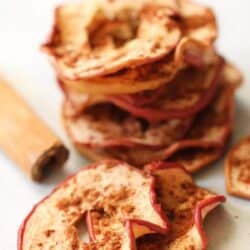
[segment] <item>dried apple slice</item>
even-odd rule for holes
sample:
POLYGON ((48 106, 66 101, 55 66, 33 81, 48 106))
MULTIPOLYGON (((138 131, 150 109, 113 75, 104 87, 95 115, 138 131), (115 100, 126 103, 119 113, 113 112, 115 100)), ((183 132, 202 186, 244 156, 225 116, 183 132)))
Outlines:
POLYGON ((68 4, 60 7, 56 10, 55 17, 55 23, 53 31, 48 41, 42 47, 53 59, 57 69, 64 78, 79 79, 94 77, 114 73, 125 68, 129 68, 154 61, 167 54, 176 46, 182 34, 203 44, 210 47, 217 35, 217 29, 214 15, 210 9, 188 1, 176 1, 172 0, 164 1, 150 1, 146 0, 140 1, 111 1, 102 0, 89 3, 68 4))
POLYGON ((225 163, 225 169, 226 185, 228 193, 237 196, 248 199, 250 199, 250 137, 248 137, 243 139, 237 144, 232 148, 227 156, 225 163))
MULTIPOLYGON (((154 192, 154 178, 124 163, 116 161, 105 161, 95 164, 79 172, 65 181, 46 198, 37 205, 34 208, 25 220, 19 231, 18 250, 55 249, 75 249, 118 249, 133 249, 135 239, 144 234, 155 232, 167 233, 168 225, 165 216, 162 212, 159 204, 157 204, 154 192), (98 238, 89 243, 81 242, 75 225, 87 214, 87 215, 92 211, 98 212, 103 222, 105 218, 105 225, 98 225, 101 230, 98 238)), ((96 228, 96 224, 88 223, 90 233, 96 228)))
MULTIPOLYGON (((147 105, 136 105, 135 102, 138 102, 138 95, 131 96, 131 100, 124 99, 123 95, 119 96, 108 96, 107 100, 136 116, 151 121, 158 121, 170 119, 183 118, 189 117, 194 115, 204 108, 210 103, 216 92, 217 87, 223 67, 223 60, 219 58, 217 64, 208 66, 203 69, 188 68, 178 73, 171 83, 166 85, 158 91, 162 94, 153 104, 152 102, 147 105)), ((155 95, 154 91, 151 95, 155 95)))
POLYGON ((219 81, 224 64, 223 59, 217 57, 217 61, 212 65, 197 68, 189 67, 179 72, 172 81, 156 89, 140 92, 134 94, 112 95, 89 95, 81 93, 71 89, 62 81, 58 80, 67 100, 67 113, 70 115, 75 115, 79 114, 87 107, 99 103, 105 103, 109 102, 134 115, 145 119, 149 121, 157 121, 180 118, 184 118, 192 116, 204 108, 211 100, 215 94, 217 85, 219 81))
MULTIPOLYGON (((148 117, 156 116, 158 118, 176 116, 180 117, 184 115, 185 112, 189 114, 201 109, 206 106, 205 104, 209 103, 210 99, 213 97, 217 83, 216 78, 220 75, 221 80, 220 81, 228 84, 235 89, 239 87, 242 81, 242 76, 237 68, 228 63, 224 64, 223 71, 219 74, 223 62, 219 58, 217 71, 215 66, 207 66, 210 70, 207 75, 206 81, 203 81, 204 85, 200 84, 199 79, 202 83, 202 76, 201 72, 205 73, 205 69, 193 69, 191 68, 184 70, 182 74, 174 80, 172 80, 170 86, 162 86, 156 89, 144 91, 133 94, 114 95, 120 97, 113 101, 120 103, 122 107, 136 114, 148 117), (182 86, 177 86, 179 81, 179 85, 183 85, 181 80, 181 76, 188 78, 192 78, 189 74, 194 73, 193 79, 190 79, 189 83, 182 86), (150 108, 150 104, 158 103, 158 105, 167 104, 166 110, 162 111, 160 106, 158 111, 156 108, 150 108), (199 84, 203 86, 197 88, 188 88, 199 84), (215 75, 215 79, 211 79, 216 70, 219 75, 215 75), (140 106, 149 106, 147 109, 140 106), (196 106, 192 108, 192 104, 197 104, 196 106), (193 84, 191 80, 196 80, 193 84), (149 113, 144 111, 153 111, 149 113), (194 75, 196 71, 198 75, 194 75), (187 106, 186 110, 183 106, 187 106), (198 99, 200 95, 202 98, 198 99), (157 99, 161 99, 158 102, 157 99), (172 111, 169 113, 166 111, 172 111)), ((88 107, 98 103, 103 103, 108 101, 106 96, 101 94, 90 95, 78 92, 68 87, 65 83, 60 80, 58 80, 60 86, 65 95, 67 102, 64 110, 64 114, 70 116, 78 115, 85 109, 88 107)))
POLYGON ((198 66, 212 64, 216 61, 216 55, 213 47, 207 47, 193 39, 184 37, 181 40, 176 47, 174 52, 160 60, 156 62, 133 68, 121 70, 113 74, 100 77, 96 77, 91 79, 82 79, 70 80, 66 78, 60 73, 59 76, 67 87, 72 91, 91 94, 113 94, 136 93, 145 90, 152 90, 166 84, 172 80, 178 71, 184 68, 188 65, 198 66))
POLYGON ((166 6, 154 4, 146 0, 139 9, 136 2, 130 1, 129 4, 123 1, 116 1, 112 4, 105 0, 98 0, 100 1, 85 2, 66 4, 57 8, 55 16, 55 22, 54 29, 50 38, 43 48, 54 60, 56 69, 67 78, 72 79, 87 78, 116 72, 124 68, 137 66, 157 60, 172 51, 178 42, 181 36, 181 31, 175 23, 170 17, 173 13, 171 6, 166 6), (116 3, 119 3, 119 9, 116 3))
POLYGON ((122 93, 133 93, 156 88, 172 79, 176 73, 187 63, 195 64, 210 60, 214 53, 212 45, 217 33, 215 18, 211 10, 188 1, 133 1, 112 1, 111 5, 109 1, 104 0, 90 4, 71 4, 59 7, 56 12, 54 30, 48 42, 41 47, 50 55, 60 78, 74 90, 92 94, 97 93, 109 94, 122 93), (136 27, 143 17, 149 16, 144 28, 139 29, 136 35, 140 35, 140 30, 143 35, 153 37, 150 41, 144 37, 133 39, 136 27), (142 46, 146 43, 157 43, 156 49, 152 49, 151 46, 142 46), (135 17, 137 12, 145 12, 139 20, 135 17), (151 63, 163 57, 167 57, 157 63, 151 63), (116 47, 117 41, 126 44, 116 47), (166 32, 158 32, 162 27, 166 32), (159 16, 152 12, 160 12, 159 16), (166 35, 168 39, 161 39, 166 35), (108 83, 110 88, 105 88, 108 83), (163 21, 167 20, 167 26, 163 21), (183 52, 182 56, 179 52, 183 52))
POLYGON ((75 117, 71 117, 64 115, 63 118, 64 125, 69 135, 73 140, 75 144, 84 146, 104 148, 117 146, 134 147, 139 145, 143 146, 158 147, 166 146, 178 140, 182 139, 185 134, 192 124, 193 118, 187 118, 182 120, 178 119, 156 123, 148 123, 133 116, 110 104, 100 103, 87 109, 79 116, 75 117))
POLYGON ((164 236, 157 235, 145 236, 138 240, 138 250, 152 250, 156 249, 167 250, 182 250, 186 249, 199 250, 203 250, 207 248, 207 244, 208 242, 203 227, 203 221, 209 212, 225 201, 225 197, 217 195, 205 189, 196 186, 190 175, 178 164, 156 163, 148 166, 149 171, 156 177, 157 198, 161 202, 163 209, 170 221, 171 229, 172 229, 168 235, 164 236))

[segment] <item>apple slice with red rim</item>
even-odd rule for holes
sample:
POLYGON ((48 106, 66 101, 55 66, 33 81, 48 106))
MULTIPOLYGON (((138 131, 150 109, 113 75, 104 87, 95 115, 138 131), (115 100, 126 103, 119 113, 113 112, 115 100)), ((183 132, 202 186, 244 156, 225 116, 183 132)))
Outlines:
POLYGON ((242 140, 232 148, 227 156, 225 163, 225 168, 226 184, 228 193, 236 196, 248 199, 250 199, 250 135, 242 140))
POLYGON ((158 121, 170 119, 183 118, 193 116, 208 105, 214 96, 219 82, 224 63, 222 58, 218 58, 217 63, 201 68, 196 68, 190 67, 180 71, 170 84, 167 84, 159 90, 150 91, 153 93, 145 93, 144 97, 141 92, 140 97, 138 94, 127 96, 108 96, 107 100, 136 116, 143 118, 149 121, 158 121), (149 101, 153 100, 155 102, 146 103, 146 98, 149 101))
POLYGON ((189 174, 179 164, 171 164, 159 162, 160 163, 154 163, 146 166, 147 171, 148 171, 156 177, 157 199, 162 203, 163 209, 170 220, 171 230, 169 234, 165 236, 155 235, 150 235, 144 236, 138 240, 138 250, 154 250, 158 249, 165 250, 183 250, 187 249, 198 250, 203 250, 207 248, 207 239, 203 227, 203 221, 207 214, 221 203, 225 201, 225 197, 217 195, 205 189, 198 187, 194 182, 189 174))
MULTIPOLYGON (((70 117, 66 115, 63 115, 63 121, 67 132, 74 142, 75 144, 95 148, 108 148, 118 146, 128 147, 133 148, 138 146, 155 147, 165 147, 183 138, 186 133, 192 124, 193 117, 189 117, 185 119, 177 119, 156 123, 148 123, 147 121, 137 118, 130 114, 108 103, 100 103, 85 110, 80 116, 74 117, 70 117)), ((63 107, 63 112, 65 111, 65 107, 63 107)))
POLYGON ((166 218, 161 209, 160 205, 156 203, 156 197, 154 191, 154 177, 151 176, 122 162, 109 160, 94 164, 82 170, 65 181, 60 185, 47 197, 34 207, 30 214, 28 215, 20 228, 19 233, 18 249, 21 250, 51 249, 55 250, 68 249, 125 249, 135 249, 135 245, 134 240, 142 235, 154 232, 165 233, 168 231, 168 223, 166 218), (86 214, 92 242, 86 243, 81 241, 77 230, 76 225, 86 214), (93 237, 93 230, 96 229, 96 224, 90 223, 90 212, 92 211, 100 216, 100 223, 106 226, 98 225, 101 230, 98 237, 93 237))

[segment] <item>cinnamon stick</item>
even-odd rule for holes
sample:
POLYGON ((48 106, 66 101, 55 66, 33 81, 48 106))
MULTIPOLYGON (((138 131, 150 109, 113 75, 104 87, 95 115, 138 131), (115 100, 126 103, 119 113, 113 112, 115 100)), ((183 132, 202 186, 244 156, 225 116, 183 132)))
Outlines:
POLYGON ((0 147, 23 171, 25 173, 35 181, 42 181, 54 169, 62 166, 67 159, 69 154, 68 151, 61 141, 46 125, 35 113, 27 103, 10 87, 6 81, 0 78, 0 147))

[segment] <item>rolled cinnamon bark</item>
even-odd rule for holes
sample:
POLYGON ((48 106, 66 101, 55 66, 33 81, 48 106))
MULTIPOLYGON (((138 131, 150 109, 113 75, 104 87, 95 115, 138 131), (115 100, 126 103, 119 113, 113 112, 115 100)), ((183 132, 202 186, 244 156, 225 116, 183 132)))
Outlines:
POLYGON ((69 152, 60 140, 35 113, 27 103, 8 85, 6 81, 0 78, 0 147, 23 171, 25 173, 35 181, 42 181, 46 176, 50 174, 53 169, 61 167, 68 157, 69 152))

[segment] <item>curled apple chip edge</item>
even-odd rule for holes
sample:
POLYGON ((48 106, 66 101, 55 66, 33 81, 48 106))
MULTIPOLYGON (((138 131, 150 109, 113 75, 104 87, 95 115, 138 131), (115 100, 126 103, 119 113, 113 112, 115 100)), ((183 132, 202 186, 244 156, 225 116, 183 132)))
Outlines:
MULTIPOLYGON (((108 160, 93 164, 74 175, 68 178, 62 183, 48 196, 34 207, 21 226, 19 230, 18 245, 18 250, 35 249, 50 247, 61 250, 64 246, 68 249, 95 249, 102 246, 112 250, 114 246, 120 245, 122 249, 134 249, 134 240, 138 237, 148 233, 152 233, 156 232, 164 234, 169 231, 168 221, 165 215, 162 211, 161 205, 156 202, 155 185, 154 177, 147 174, 125 163, 115 160, 108 160), (99 212, 110 220, 106 220, 104 234, 99 236, 97 240, 89 243, 83 243, 80 239, 75 224, 85 217, 91 211, 99 212), (108 230, 108 226, 112 228, 112 232, 108 230)), ((87 223, 88 227, 92 224, 87 223)))
POLYGON ((162 204, 163 209, 169 218, 171 230, 166 236, 148 235, 138 239, 138 250, 151 250, 160 249, 165 250, 186 249, 203 250, 207 249, 208 241, 203 226, 203 221, 208 213, 225 201, 225 197, 214 193, 200 187, 195 184, 191 177, 181 165, 174 163, 155 162, 146 166, 144 168, 156 178, 156 187, 158 199, 162 204))
POLYGON ((155 61, 172 51, 180 38, 181 32, 173 20, 168 17, 174 14, 166 3, 163 9, 163 5, 151 4, 154 2, 146 1, 139 9, 134 7, 138 3, 130 1, 130 7, 126 2, 121 4, 120 8, 116 9, 114 4, 110 4, 108 12, 104 5, 109 1, 102 0, 87 3, 83 2, 63 5, 56 9, 54 27, 51 35, 49 39, 41 48, 51 56, 57 70, 69 79, 95 77, 100 75, 113 73, 127 67, 136 66, 155 61), (117 31, 124 26, 126 32, 120 33, 117 31), (116 45, 116 41, 120 41, 121 45, 116 45), (95 42, 95 37, 100 38, 95 42), (133 32, 134 28, 138 32, 133 32))
POLYGON ((244 138, 231 149, 228 154, 225 161, 225 171, 226 187, 229 194, 243 198, 250 199, 250 135, 249 137, 244 138))

